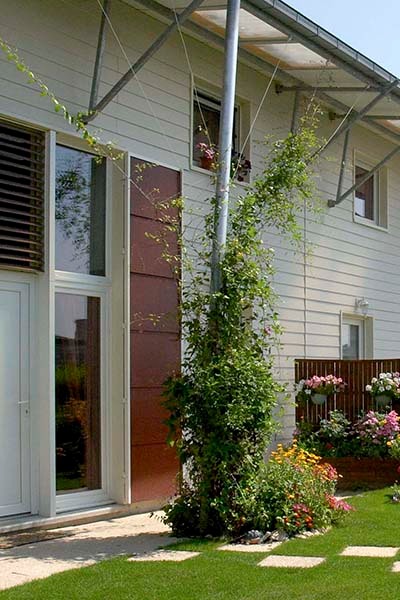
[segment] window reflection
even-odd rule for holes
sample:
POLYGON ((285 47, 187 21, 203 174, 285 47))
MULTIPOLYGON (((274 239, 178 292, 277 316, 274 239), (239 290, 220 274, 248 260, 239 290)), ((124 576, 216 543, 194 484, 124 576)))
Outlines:
POLYGON ((57 492, 78 491, 101 488, 101 416, 100 373, 100 299, 96 297, 89 297, 72 294, 57 293, 55 304, 55 380, 56 402, 56 486, 57 492))
POLYGON ((55 263, 56 269, 65 271, 102 276, 105 276, 105 200, 106 178, 106 160, 101 160, 86 152, 57 145, 56 158, 56 198, 55 202, 56 236, 55 263))

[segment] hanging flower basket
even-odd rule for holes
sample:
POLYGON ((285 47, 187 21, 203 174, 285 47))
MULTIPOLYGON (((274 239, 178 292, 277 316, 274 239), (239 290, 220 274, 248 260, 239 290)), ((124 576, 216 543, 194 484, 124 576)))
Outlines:
POLYGON ((328 396, 326 394, 316 393, 311 395, 311 400, 313 404, 318 405, 322 405, 326 403, 327 399, 328 396))

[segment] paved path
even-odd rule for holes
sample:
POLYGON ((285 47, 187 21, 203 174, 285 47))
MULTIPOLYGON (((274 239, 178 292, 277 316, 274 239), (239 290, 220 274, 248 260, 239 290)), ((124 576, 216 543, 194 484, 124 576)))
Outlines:
POLYGON ((149 514, 130 516, 88 524, 57 529, 61 534, 68 533, 68 537, 33 543, 4 550, 0 550, 0 589, 4 589, 70 569, 91 565, 102 560, 120 555, 128 555, 141 554, 153 551, 160 547, 175 543, 176 539, 169 536, 169 528, 159 520, 160 513, 156 513, 152 518, 149 514))

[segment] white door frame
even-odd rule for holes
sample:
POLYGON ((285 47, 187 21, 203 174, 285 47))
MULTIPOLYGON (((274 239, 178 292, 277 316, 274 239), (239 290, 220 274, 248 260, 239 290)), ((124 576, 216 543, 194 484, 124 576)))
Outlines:
POLYGON ((5 271, 0 271, 0 290, 20 293, 20 315, 19 319, 20 327, 20 395, 19 399, 21 448, 21 500, 17 504, 0 507, 0 517, 10 517, 18 514, 29 513, 37 508, 37 486, 32 485, 37 462, 34 452, 33 433, 34 414, 35 410, 33 389, 33 370, 32 366, 33 358, 33 337, 34 305, 33 301, 34 293, 34 277, 5 271))

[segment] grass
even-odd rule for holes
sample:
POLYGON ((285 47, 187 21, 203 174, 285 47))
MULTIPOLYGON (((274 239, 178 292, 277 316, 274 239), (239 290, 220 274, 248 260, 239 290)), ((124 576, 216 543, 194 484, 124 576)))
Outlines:
POLYGON ((93 566, 67 572, 5 591, 0 593, 0 600, 214 600, 319 600, 326 597, 330 600, 341 600, 349 596, 359 600, 400 600, 400 573, 391 573, 391 567, 394 559, 378 558, 340 557, 339 553, 348 545, 375 545, 400 546, 400 506, 389 502, 387 489, 363 494, 350 500, 357 510, 349 516, 344 524, 334 528, 325 535, 312 538, 289 540, 272 553, 327 557, 326 563, 311 569, 264 569, 256 565, 266 554, 246 554, 215 551, 220 542, 197 540, 179 544, 174 548, 201 551, 201 556, 182 563, 131 563, 122 558, 113 559, 93 566))

